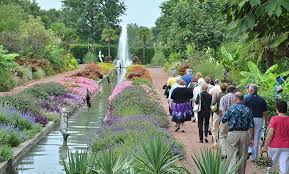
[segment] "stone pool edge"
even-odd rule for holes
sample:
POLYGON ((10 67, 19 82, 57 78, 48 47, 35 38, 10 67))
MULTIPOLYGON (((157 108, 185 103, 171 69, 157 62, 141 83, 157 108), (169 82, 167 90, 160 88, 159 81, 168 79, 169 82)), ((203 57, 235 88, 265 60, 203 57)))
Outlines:
MULTIPOLYGON (((60 124, 57 122, 49 122, 44 128, 31 139, 27 140, 23 142, 19 145, 17 147, 13 147, 13 159, 0 163, 0 174, 5 174, 10 164, 12 164, 12 166, 18 162, 27 152, 37 144, 54 129, 55 125, 56 126, 60 124)), ((113 75, 114 72, 113 71, 103 77, 103 79, 98 80, 97 83, 100 84, 101 84, 104 80, 109 79, 109 76, 113 75)))
POLYGON ((18 146, 13 148, 13 159, 10 160, 5 162, 0 163, 0 174, 4 174, 9 165, 7 164, 11 163, 14 164, 20 159, 32 148, 44 138, 48 133, 52 131, 57 124, 57 122, 49 122, 44 128, 31 139, 28 140, 22 143, 18 146))

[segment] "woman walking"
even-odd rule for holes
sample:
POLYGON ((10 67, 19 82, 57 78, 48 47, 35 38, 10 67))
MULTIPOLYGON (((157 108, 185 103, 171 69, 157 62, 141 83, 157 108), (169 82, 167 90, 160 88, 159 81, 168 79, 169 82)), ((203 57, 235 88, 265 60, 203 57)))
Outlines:
POLYGON ((275 172, 276 171, 276 167, 279 166, 279 170, 280 174, 289 174, 289 116, 286 115, 287 109, 287 103, 284 101, 278 101, 276 105, 276 110, 277 108, 278 115, 271 118, 269 127, 269 131, 266 139, 264 147, 262 151, 267 153, 267 149, 269 155, 272 159, 272 163, 271 172, 275 172))
POLYGON ((191 121, 192 113, 192 109, 191 100, 193 97, 193 93, 191 89, 187 88, 186 87, 185 81, 181 79, 178 79, 177 81, 177 85, 178 85, 173 91, 171 95, 172 103, 172 121, 176 123, 177 125, 177 127, 175 131, 182 129, 182 132, 185 132, 184 127, 184 123, 187 121, 191 121))
POLYGON ((201 87, 202 91, 198 96, 195 103, 198 105, 200 105, 200 110, 198 113, 198 121, 199 135, 200 143, 203 143, 203 138, 207 144, 208 142, 208 137, 209 123, 211 111, 211 106, 212 96, 207 92, 208 88, 208 86, 205 82, 201 87), (204 133, 203 132, 203 126, 205 126, 205 131, 204 133), (203 136, 203 134, 205 133, 205 138, 203 136))

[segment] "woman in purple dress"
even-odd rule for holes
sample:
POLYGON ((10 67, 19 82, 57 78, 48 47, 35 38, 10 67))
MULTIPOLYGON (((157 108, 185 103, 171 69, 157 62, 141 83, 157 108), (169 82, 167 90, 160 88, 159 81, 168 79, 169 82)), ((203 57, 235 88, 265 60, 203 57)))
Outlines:
POLYGON ((184 80, 180 79, 177 80, 177 85, 178 85, 173 91, 171 95, 171 98, 173 102, 172 105, 172 121, 176 123, 177 125, 177 127, 175 131, 182 129, 182 132, 185 132, 184 127, 184 123, 187 121, 191 121, 192 113, 192 109, 191 100, 193 97, 193 92, 190 88, 186 88, 186 85, 184 80))

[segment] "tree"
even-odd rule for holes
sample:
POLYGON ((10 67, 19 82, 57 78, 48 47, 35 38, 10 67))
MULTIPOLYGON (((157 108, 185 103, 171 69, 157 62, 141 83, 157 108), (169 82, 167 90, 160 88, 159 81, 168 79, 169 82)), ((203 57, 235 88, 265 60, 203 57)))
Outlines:
POLYGON ((183 58, 187 58, 185 52, 188 45, 195 44, 198 51, 210 47, 216 49, 224 40, 227 32, 225 22, 226 24, 225 16, 222 12, 223 4, 221 1, 207 0, 202 1, 190 0, 169 0, 164 2, 161 6, 162 13, 161 17, 157 19, 156 26, 153 31, 156 35, 155 38, 164 45, 165 49, 165 53, 168 58, 170 53, 175 52, 180 53, 183 58))
POLYGON ((19 6, 10 4, 8 5, 0 5, 0 32, 7 31, 15 31, 19 29, 19 26, 22 20, 23 20, 24 12, 22 8, 19 6))
POLYGON ((118 25, 120 21, 119 17, 124 13, 125 9, 124 2, 119 0, 63 0, 63 6, 64 20, 66 25, 76 29, 81 39, 88 41, 92 40, 96 42, 102 38, 100 38, 102 31, 105 27, 109 27, 115 29, 117 25, 118 25))
POLYGON ((35 0, 5 0, 1 0, 0 3, 2 5, 10 5, 8 4, 12 5, 16 5, 19 6, 23 9, 25 13, 31 15, 35 17, 43 15, 42 14, 40 7, 35 0))
POLYGON ((147 62, 146 54, 147 50, 147 43, 149 39, 150 39, 152 34, 151 33, 150 29, 146 27, 140 27, 139 30, 139 36, 141 39, 143 43, 143 54, 144 64, 148 63, 147 62))
POLYGON ((118 35, 117 35, 115 30, 111 28, 105 28, 102 32, 101 39, 107 43, 108 47, 108 54, 109 58, 111 55, 110 47, 111 43, 117 40, 118 39, 118 35))
POLYGON ((278 52, 283 49, 287 50, 284 54, 289 56, 289 52, 288 45, 285 44, 285 41, 288 40, 289 16, 289 0, 246 0, 240 1, 226 0, 226 6, 225 11, 227 15, 228 22, 231 24, 231 28, 233 31, 243 33, 248 32, 249 38, 251 40, 256 40, 259 45, 262 49, 261 54, 265 58, 268 68, 274 64, 274 55, 278 52))
POLYGON ((21 43, 23 47, 21 51, 25 56, 27 56, 35 58, 42 58, 42 56, 44 56, 45 47, 54 42, 54 35, 52 31, 50 31, 46 30, 43 23, 39 17, 34 19, 31 15, 29 19, 27 22, 22 22, 20 26, 20 33, 21 43))
POLYGON ((57 23, 52 23, 50 27, 55 33, 58 37, 60 37, 64 44, 65 49, 68 50, 70 49, 70 45, 75 42, 78 41, 78 36, 76 30, 72 28, 66 27, 64 23, 59 23, 55 22, 57 23))

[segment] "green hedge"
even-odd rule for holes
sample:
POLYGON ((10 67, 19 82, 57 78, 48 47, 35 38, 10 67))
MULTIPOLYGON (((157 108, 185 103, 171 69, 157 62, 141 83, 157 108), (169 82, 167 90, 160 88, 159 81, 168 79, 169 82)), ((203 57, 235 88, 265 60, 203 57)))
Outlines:
MULTIPOLYGON (((83 60, 85 56, 88 52, 89 50, 89 46, 92 46, 88 44, 75 44, 73 45, 72 46, 71 51, 74 56, 80 63, 83 63, 83 60)), ((95 52, 94 54, 98 56, 100 50, 101 50, 103 55, 106 56, 108 56, 108 49, 107 45, 103 45, 96 44, 92 45, 94 48, 95 52)), ((111 45, 111 55, 113 58, 114 60, 117 56, 117 46, 115 45, 111 45)))
MULTIPOLYGON (((143 52, 143 48, 141 47, 134 47, 136 48, 132 48, 131 47, 130 52, 133 56, 138 56, 140 59, 142 64, 144 64, 143 52)), ((146 54, 147 58, 147 62, 145 63, 149 64, 151 63, 153 56, 154 58, 155 51, 153 47, 149 47, 148 49, 147 47, 147 52, 146 54)))

